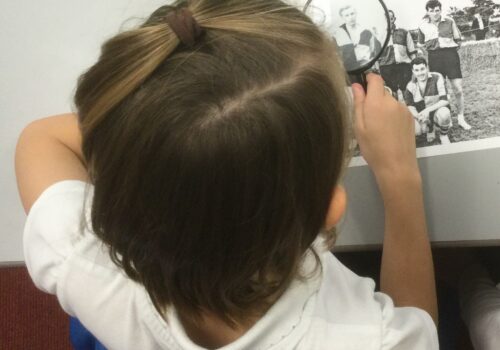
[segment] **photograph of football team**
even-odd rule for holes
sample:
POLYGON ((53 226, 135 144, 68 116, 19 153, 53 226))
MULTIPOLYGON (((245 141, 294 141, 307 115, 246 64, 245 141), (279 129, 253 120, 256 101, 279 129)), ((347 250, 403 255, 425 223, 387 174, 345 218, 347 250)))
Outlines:
POLYGON ((396 0, 386 0, 391 26, 391 37, 388 45, 378 62, 378 68, 393 96, 408 106, 414 117, 417 146, 422 147, 453 144, 468 141, 500 137, 500 44, 500 4, 492 0, 416 0, 411 2, 396 0))

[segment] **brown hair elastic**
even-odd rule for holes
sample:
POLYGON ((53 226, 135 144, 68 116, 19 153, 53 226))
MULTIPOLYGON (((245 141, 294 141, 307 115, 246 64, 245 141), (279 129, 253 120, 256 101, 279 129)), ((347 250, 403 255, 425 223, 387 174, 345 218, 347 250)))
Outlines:
POLYGON ((177 10, 171 11, 166 17, 166 21, 169 26, 183 44, 187 46, 192 47, 196 42, 196 41, 201 35, 203 31, 199 25, 194 18, 191 12, 186 8, 182 8, 177 10))

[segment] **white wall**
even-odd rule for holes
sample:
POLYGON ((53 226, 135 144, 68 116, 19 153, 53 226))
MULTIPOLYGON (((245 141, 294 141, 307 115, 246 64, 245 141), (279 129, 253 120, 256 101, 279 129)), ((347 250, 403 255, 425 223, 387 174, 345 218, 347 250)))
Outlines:
POLYGON ((123 23, 127 25, 136 22, 130 18, 140 16, 145 17, 158 7, 168 1, 150 0, 0 0, 0 196, 0 263, 23 260, 22 247, 22 233, 25 215, 18 197, 14 172, 14 154, 17 137, 25 125, 38 118, 70 111, 76 78, 97 59, 100 46, 104 39, 117 33, 123 23))
POLYGON ((122 29, 138 23, 158 7, 173 1, 170 0, 0 0, 0 178, 0 263, 24 260, 22 252, 22 233, 25 217, 17 192, 14 170, 14 155, 17 138, 24 126, 33 120, 51 115, 72 111, 72 100, 77 78, 82 72, 97 60, 102 42, 122 29))

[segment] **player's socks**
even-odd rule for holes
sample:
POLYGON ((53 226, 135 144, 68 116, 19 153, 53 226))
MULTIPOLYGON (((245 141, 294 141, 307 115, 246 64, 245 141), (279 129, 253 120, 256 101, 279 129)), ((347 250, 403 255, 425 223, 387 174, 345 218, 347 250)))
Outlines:
POLYGON ((427 142, 430 143, 434 142, 436 138, 435 131, 435 129, 433 129, 433 131, 427 133, 427 142))
POLYGON ((441 144, 449 144, 451 143, 449 138, 448 135, 451 124, 450 122, 450 125, 440 125, 439 128, 440 134, 440 138, 441 144))
POLYGON ((451 143, 449 138, 448 135, 441 135, 440 138, 441 144, 444 145, 449 144, 451 143))
POLYGON ((470 130, 472 128, 465 120, 464 116, 462 115, 458 115, 458 125, 465 130, 470 130))

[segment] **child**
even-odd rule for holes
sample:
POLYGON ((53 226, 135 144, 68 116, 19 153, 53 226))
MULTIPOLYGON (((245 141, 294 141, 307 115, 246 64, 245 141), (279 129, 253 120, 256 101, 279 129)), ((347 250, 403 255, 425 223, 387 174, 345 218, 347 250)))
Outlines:
POLYGON ((378 182, 387 213, 381 279, 382 293, 374 292, 374 281, 354 275, 329 252, 335 226, 345 210, 346 196, 340 182, 348 156, 350 106, 345 87, 346 77, 333 44, 302 12, 277 0, 193 0, 159 8, 141 27, 118 35, 104 44, 99 61, 79 79, 75 98, 77 113, 43 119, 30 124, 20 136, 15 160, 20 195, 28 215, 24 236, 26 264, 37 287, 55 295, 66 312, 77 317, 108 349, 373 349, 437 349, 436 304, 432 259, 426 230, 420 176, 415 155, 414 124, 409 110, 386 93, 381 77, 368 75, 368 94, 355 84, 355 130, 360 147, 378 182))

